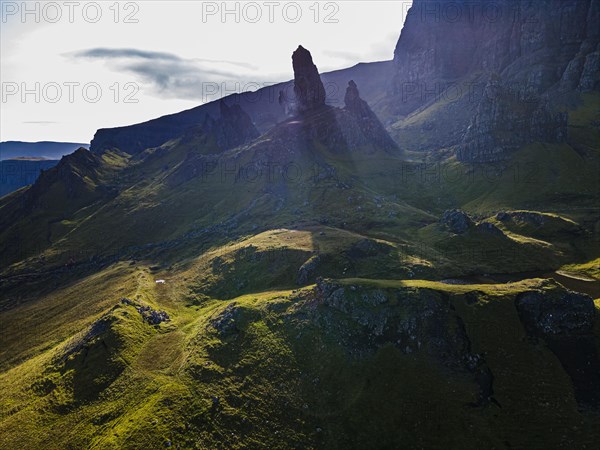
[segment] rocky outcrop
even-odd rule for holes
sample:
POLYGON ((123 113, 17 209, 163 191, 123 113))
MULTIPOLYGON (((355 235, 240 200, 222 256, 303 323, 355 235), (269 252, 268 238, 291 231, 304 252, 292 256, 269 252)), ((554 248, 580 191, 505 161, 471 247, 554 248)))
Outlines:
POLYGON ((356 131, 357 136, 350 138, 350 145, 356 147, 362 144, 370 144, 384 150, 389 151, 397 150, 398 146, 385 129, 377 117, 366 102, 360 96, 358 88, 355 82, 351 80, 348 85, 344 99, 345 104, 345 108, 355 120, 357 124, 356 131))
POLYGON ((592 298, 586 295, 573 292, 551 290, 553 291, 534 291, 526 292, 516 297, 515 304, 521 321, 530 338, 543 341, 559 360, 572 381, 576 398, 580 408, 600 411, 600 360, 593 330, 597 314, 592 298))
POLYGON ((157 325, 163 322, 171 321, 169 315, 164 311, 154 310, 148 306, 143 306, 138 308, 138 312, 141 314, 144 321, 151 325, 157 325))
POLYGON ((575 44, 576 53, 562 73, 560 84, 560 91, 578 90, 583 91, 600 90, 600 3, 596 0, 573 1, 563 6, 565 13, 565 19, 561 29, 562 33, 571 33, 571 39, 565 41, 570 44, 575 44))
MULTIPOLYGON (((113 308, 91 325, 83 336, 72 340, 64 347, 64 352, 57 353, 54 361, 59 372, 63 377, 68 373, 69 385, 72 390, 72 398, 65 404, 60 406, 58 410, 63 412, 79 404, 97 400, 99 395, 115 381, 128 366, 121 356, 121 352, 126 344, 126 340, 119 325, 120 319, 115 313, 113 308)), ((60 381, 49 386, 49 391, 61 385, 60 381)))
POLYGON ((243 110, 239 104, 233 104, 229 107, 224 99, 219 102, 220 111, 220 115, 218 119, 207 116, 204 123, 199 131, 210 136, 214 137, 217 145, 220 150, 227 150, 249 142, 261 135, 254 125, 249 115, 243 110))
POLYGON ((66 210, 74 210, 100 198, 113 196, 116 192, 112 186, 102 182, 102 175, 105 168, 102 159, 85 148, 81 148, 75 152, 62 158, 56 166, 41 172, 37 180, 25 193, 21 206, 28 210, 44 207, 49 199, 49 192, 64 192, 66 203, 66 210))
POLYGON ((317 109, 325 105, 326 93, 317 68, 313 62, 310 52, 300 45, 292 56, 294 75, 294 81, 295 105, 298 113, 302 113, 317 109))
POLYGON ((345 97, 345 108, 338 108, 325 104, 325 92, 317 69, 308 50, 300 46, 293 54, 293 62, 295 78, 295 99, 289 99, 282 92, 279 99, 281 104, 290 111, 291 118, 279 124, 268 133, 267 138, 255 143, 251 146, 255 160, 265 160, 282 166, 297 161, 298 155, 307 155, 324 148, 333 153, 355 152, 363 154, 374 154, 381 151, 388 152, 398 151, 398 147, 368 105, 360 96, 356 83, 350 81, 345 97))
POLYGON ((484 2, 429 0, 414 0, 395 51, 394 61, 396 68, 389 97, 385 102, 398 118, 403 118, 436 105, 420 130, 424 135, 436 129, 433 140, 437 146, 458 146, 458 157, 464 161, 489 162, 505 159, 515 149, 533 142, 563 142, 566 138, 566 117, 556 105, 564 92, 600 90, 600 3, 596 0, 543 0, 532 2, 521 0, 502 0, 490 3, 484 2), (445 143, 435 139, 440 132, 445 136, 445 143))
POLYGON ((296 281, 296 284, 301 285, 306 285, 310 281, 314 280, 316 276, 316 271, 321 261, 319 255, 315 255, 310 258, 299 268, 296 281))
POLYGON ((344 99, 345 106, 348 111, 356 117, 362 119, 371 119, 373 113, 368 105, 365 101, 360 98, 360 94, 357 85, 352 79, 348 84, 344 99))
POLYGON ((135 307, 137 311, 141 316, 144 321, 151 325, 158 325, 161 323, 170 321, 169 315, 165 311, 153 310, 150 306, 141 304, 141 303, 125 298, 121 299, 122 304, 135 307))
POLYGON ((529 93, 523 90, 514 91, 514 88, 501 82, 498 76, 494 76, 487 85, 483 96, 458 148, 457 155, 460 160, 472 162, 493 162, 505 159, 514 151, 527 144, 534 142, 558 143, 566 141, 567 136, 568 116, 566 112, 554 111, 546 97, 539 98, 533 93, 529 93))
POLYGON ((577 223, 569 219, 553 214, 549 214, 532 211, 503 211, 499 212, 495 215, 495 219, 501 222, 507 228, 518 233, 525 234, 542 239, 558 239, 562 237, 567 240, 569 240, 576 236, 580 236, 585 233, 585 229, 577 223))
POLYGON ((219 114, 214 117, 211 115, 207 115, 201 124, 195 126, 186 131, 181 137, 180 144, 187 146, 193 151, 187 157, 192 157, 203 154, 217 154, 227 150, 249 142, 259 136, 260 134, 245 111, 237 103, 229 106, 221 99, 219 114))
POLYGON ((487 222, 480 222, 475 226, 476 231, 486 234, 489 234, 493 236, 501 237, 505 236, 504 232, 501 230, 495 225, 491 223, 487 222))
POLYGON ((541 337, 586 335, 592 332, 596 312, 593 300, 587 295, 569 292, 558 295, 552 295, 541 292, 533 291, 519 295, 516 300, 516 306, 522 322, 530 335, 541 337))
POLYGON ((67 198, 74 198, 81 195, 81 191, 86 189, 89 185, 85 180, 86 176, 89 180, 98 181, 98 170, 101 164, 100 159, 83 147, 75 152, 62 158, 60 162, 55 167, 43 172, 34 185, 32 190, 32 194, 39 192, 40 194, 48 190, 49 186, 55 183, 60 182, 65 185, 67 198))
MULTIPOLYGON (((253 161, 268 161, 271 166, 283 167, 289 164, 296 163, 298 156, 314 152, 316 147, 323 147, 332 152, 339 153, 354 151, 366 154, 374 154, 379 151, 393 152, 399 149, 369 106, 360 96, 356 83, 350 81, 345 98, 345 108, 337 108, 325 104, 325 92, 317 69, 308 50, 300 46, 293 54, 293 61, 295 77, 295 99, 290 100, 281 92, 279 102, 294 115, 300 115, 302 119, 291 118, 273 128, 264 139, 259 139, 249 144, 248 149, 254 153, 253 161)), ((203 125, 186 134, 184 140, 194 151, 189 153, 184 163, 168 176, 169 185, 176 186, 202 175, 214 165, 215 161, 206 158, 208 154, 223 153, 219 151, 210 151, 205 139, 199 139, 207 136, 214 136, 220 150, 247 143, 258 135, 250 119, 238 105, 229 106, 222 100, 221 105, 221 116, 217 121, 207 117, 203 125)))
POLYGON ((444 212, 440 220, 440 225, 444 227, 453 233, 458 234, 462 234, 467 232, 474 224, 474 223, 467 213, 461 210, 457 209, 449 210, 444 212))
POLYGON ((215 119, 208 115, 202 124, 187 131, 183 136, 180 142, 191 150, 187 154, 183 163, 168 177, 168 181, 171 186, 179 185, 214 169, 216 164, 215 159, 207 160, 206 155, 218 155, 227 150, 246 144, 259 137, 260 133, 254 125, 249 115, 237 103, 230 106, 224 101, 220 100, 220 116, 215 119))
POLYGON ((507 222, 512 221, 523 222, 529 224, 533 226, 539 227, 543 226, 546 222, 548 218, 546 215, 534 212, 528 211, 503 211, 496 214, 496 219, 502 222, 507 222))
POLYGON ((211 326, 221 335, 224 336, 233 333, 237 331, 236 322, 236 318, 239 313, 239 307, 235 303, 231 303, 224 309, 215 317, 210 321, 211 326))
MULTIPOLYGON (((473 3, 467 0, 448 2, 441 0, 415 0, 410 10, 395 51, 394 59, 397 69, 394 81, 396 92, 402 91, 403 83, 429 84, 430 90, 435 83, 458 79, 479 72, 498 72, 505 81, 526 85, 540 93, 556 85, 564 78, 569 87, 583 90, 598 88, 599 72, 593 70, 598 66, 600 7, 598 0, 542 0, 534 2, 523 0, 500 0, 488 5, 484 2, 473 3)), ((400 111, 409 112, 420 104, 417 96, 409 101, 398 104, 400 111)))
POLYGON ((74 339, 65 346, 63 353, 57 355, 55 360, 63 363, 68 360, 69 357, 79 352, 84 348, 91 345, 95 339, 106 333, 115 321, 115 317, 108 314, 103 316, 92 324, 84 335, 79 339, 74 339))
POLYGON ((442 368, 465 378, 477 387, 477 401, 469 402, 469 406, 480 406, 497 402, 493 397, 493 375, 486 363, 484 355, 472 352, 470 339, 463 321, 446 295, 429 290, 389 289, 355 285, 343 285, 331 280, 318 279, 315 294, 322 320, 328 321, 329 314, 339 322, 343 316, 354 322, 354 326, 348 326, 348 330, 361 335, 349 338, 349 345, 356 346, 357 342, 368 343, 373 347, 392 345, 405 354, 413 354, 427 357, 440 364, 442 368))

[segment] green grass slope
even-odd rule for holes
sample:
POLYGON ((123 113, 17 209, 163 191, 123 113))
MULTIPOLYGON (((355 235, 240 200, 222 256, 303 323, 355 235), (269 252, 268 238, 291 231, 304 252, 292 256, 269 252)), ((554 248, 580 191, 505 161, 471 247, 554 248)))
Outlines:
MULTIPOLYGON (((19 320, 3 319, 3 341, 14 332, 22 337, 44 325, 55 332, 39 336, 40 344, 27 348, 3 343, 0 401, 0 431, 4 448, 161 448, 170 443, 177 448, 384 448, 558 448, 592 448, 598 437, 599 416, 578 409, 570 379, 544 343, 528 340, 515 308, 514 297, 523 291, 560 292, 562 287, 539 279, 505 285, 456 286, 424 281, 386 281, 348 279, 292 290, 255 293, 225 301, 205 299, 199 305, 188 296, 187 287, 172 279, 159 286, 148 267, 123 265, 108 268, 99 278, 83 280, 76 290, 56 293, 65 300, 77 297, 100 306, 92 310, 77 302, 60 301, 60 314, 52 314, 53 308, 41 308, 38 314, 23 312, 19 320), (135 305, 147 305, 169 313, 171 320, 154 326, 143 320, 135 305), (63 319, 77 313, 85 325, 76 328, 63 319), (124 296, 135 304, 120 302, 124 296)), ((41 297, 39 307, 54 300, 41 297)))

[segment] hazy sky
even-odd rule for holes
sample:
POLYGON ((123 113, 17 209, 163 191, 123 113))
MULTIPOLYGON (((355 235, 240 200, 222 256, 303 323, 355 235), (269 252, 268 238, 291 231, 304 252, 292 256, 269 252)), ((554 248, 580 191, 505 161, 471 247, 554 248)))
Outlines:
POLYGON ((0 120, 0 140, 47 140, 89 142, 97 129, 131 124, 190 108, 232 92, 254 90, 258 87, 292 78, 291 53, 300 44, 308 48, 321 72, 352 66, 357 63, 390 59, 411 1, 344 1, 338 2, 288 1, 268 2, 139 1, 131 2, 98 1, 15 2, 0 0, 2 11, 0 38, 0 78, 2 89, 0 120))

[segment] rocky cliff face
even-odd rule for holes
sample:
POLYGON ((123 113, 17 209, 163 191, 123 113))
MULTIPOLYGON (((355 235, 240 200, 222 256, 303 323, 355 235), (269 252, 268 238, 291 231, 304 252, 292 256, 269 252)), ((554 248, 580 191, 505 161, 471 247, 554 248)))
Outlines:
MULTIPOLYGON (((521 0, 501 0, 491 3, 460 0, 454 2, 423 0, 415 0, 396 48, 394 60, 397 68, 394 82, 398 92, 404 83, 431 83, 456 80, 479 71, 498 73, 514 82, 522 82, 541 93, 562 82, 563 86, 584 90, 600 88, 599 46, 600 2, 596 0, 543 0, 532 2, 521 0)), ((413 104, 399 105, 400 111, 408 112, 413 104)))
POLYGON ((490 162, 505 159, 508 154, 525 144, 538 141, 543 142, 565 142, 568 134, 568 113, 554 110, 547 95, 539 97, 534 94, 530 95, 523 91, 517 92, 513 91, 508 83, 504 83, 496 75, 487 84, 483 98, 479 101, 474 115, 464 135, 458 148, 457 155, 460 160, 476 162, 490 162))
POLYGON ((596 313, 593 300, 589 296, 573 292, 545 292, 534 291, 522 293, 516 297, 515 303, 519 316, 528 335, 534 341, 543 341, 558 359, 573 382, 574 393, 580 408, 586 410, 600 411, 600 361, 593 331, 596 313))
POLYGON ((203 126, 203 132, 214 136, 218 147, 223 150, 230 149, 248 142, 258 137, 260 134, 254 125, 249 115, 243 110, 239 104, 235 104, 228 106, 224 100, 220 100, 220 118, 214 119, 208 115, 203 126))
POLYGON ((75 152, 62 158, 60 162, 54 167, 42 173, 27 193, 28 196, 32 198, 39 197, 48 191, 54 185, 59 183, 64 186, 66 198, 71 200, 77 198, 85 196, 91 191, 95 190, 95 186, 98 181, 99 172, 101 167, 101 162, 99 158, 84 148, 80 148, 75 152))
POLYGON ((474 400, 467 405, 471 407, 488 405, 490 402, 499 405, 493 396, 494 392, 493 386, 494 376, 488 366, 484 355, 473 352, 471 340, 466 330, 465 324, 447 295, 425 291, 416 296, 410 292, 379 289, 372 289, 353 286, 345 286, 330 280, 317 279, 314 302, 320 305, 321 320, 332 323, 334 314, 345 316, 355 323, 355 327, 349 327, 364 335, 359 338, 353 336, 347 341, 369 343, 363 348, 354 348, 354 352, 365 352, 372 348, 388 345, 394 346, 404 354, 416 356, 427 355, 434 367, 437 363, 450 373, 457 374, 468 383, 473 385, 474 400))
POLYGON ((207 116, 202 125, 197 126, 186 132, 179 142, 190 150, 182 163, 169 178, 169 184, 178 185, 199 175, 203 166, 206 171, 206 155, 215 155, 250 142, 260 136, 250 117, 239 104, 234 104, 229 107, 223 98, 220 102, 220 114, 218 118, 207 116))
POLYGON ((504 0, 489 3, 464 0, 452 2, 424 0, 414 0, 395 51, 396 72, 393 78, 392 108, 399 117, 407 116, 424 107, 439 100, 440 93, 451 92, 455 103, 474 117, 470 122, 453 124, 457 132, 447 134, 455 138, 446 145, 460 145, 459 156, 465 160, 492 161, 504 158, 513 149, 534 141, 559 142, 565 139, 566 117, 557 112, 553 104, 558 95, 570 91, 600 90, 600 2, 596 0, 541 0, 536 2, 504 0))

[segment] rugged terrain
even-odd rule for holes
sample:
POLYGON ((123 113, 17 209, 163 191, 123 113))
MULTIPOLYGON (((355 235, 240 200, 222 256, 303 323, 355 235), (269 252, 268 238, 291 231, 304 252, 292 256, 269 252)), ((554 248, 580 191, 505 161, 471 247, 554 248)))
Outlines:
POLYGON ((599 1, 498 2, 501 16, 492 21, 481 11, 455 22, 422 14, 427 2, 415 0, 391 62, 361 65, 321 77, 309 51, 299 46, 291 58, 294 80, 262 92, 259 102, 243 94, 142 124, 97 132, 89 151, 83 148, 64 158, 31 186, 0 198, 0 446, 8 448, 453 448, 596 448, 600 439, 600 179, 600 95, 597 70, 599 1), (414 90, 429 86, 461 86, 470 81, 482 89, 474 96, 423 95, 414 90), (327 88, 329 79, 339 88, 335 95, 327 88))

